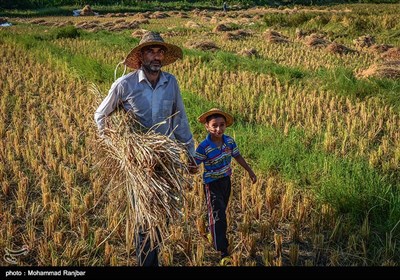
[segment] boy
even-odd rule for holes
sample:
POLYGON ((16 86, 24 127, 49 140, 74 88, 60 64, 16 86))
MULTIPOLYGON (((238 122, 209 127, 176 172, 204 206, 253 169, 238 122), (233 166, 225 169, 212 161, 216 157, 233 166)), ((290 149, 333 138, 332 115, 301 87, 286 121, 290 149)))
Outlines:
POLYGON ((207 205, 208 227, 212 237, 214 248, 221 253, 221 260, 229 256, 228 247, 228 240, 226 236, 227 229, 226 212, 228 202, 231 190, 231 182, 230 178, 232 171, 230 166, 232 157, 248 172, 253 184, 258 180, 255 174, 241 155, 237 146, 233 138, 224 134, 226 128, 233 124, 233 117, 229 114, 217 108, 214 108, 202 114, 197 120, 204 124, 208 134, 205 140, 200 143, 196 150, 195 158, 197 165, 204 163, 203 183, 207 205))

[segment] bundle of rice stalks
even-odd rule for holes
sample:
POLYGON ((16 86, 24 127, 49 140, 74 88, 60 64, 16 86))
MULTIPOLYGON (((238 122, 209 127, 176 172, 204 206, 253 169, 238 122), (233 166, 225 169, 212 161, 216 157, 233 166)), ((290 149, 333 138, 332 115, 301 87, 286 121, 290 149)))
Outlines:
POLYGON ((374 43, 375 45, 375 37, 371 35, 367 34, 369 35, 365 35, 353 40, 353 44, 354 43, 356 47, 364 48, 367 47, 371 47, 374 43))
POLYGON ((193 21, 188 21, 185 25, 185 27, 190 28, 200 28, 201 26, 197 23, 193 21))
POLYGON ((131 36, 135 38, 139 38, 143 37, 143 35, 147 33, 148 31, 149 33, 149 30, 143 29, 138 29, 140 30, 136 30, 130 34, 132 35, 131 36))
POLYGON ((398 47, 394 47, 389 49, 381 55, 384 60, 391 61, 400 61, 400 48, 398 47))
POLYGON ((400 79, 400 61, 386 61, 386 62, 375 64, 373 65, 369 68, 359 74, 358 76, 362 78, 375 77, 379 78, 400 79))
POLYGON ((232 31, 234 32, 229 32, 225 33, 223 38, 227 40, 236 40, 245 39, 245 38, 250 36, 253 34, 249 31, 243 30, 239 29, 241 30, 232 31))
POLYGON ((215 28, 214 26, 213 31, 214 33, 217 32, 229 31, 233 29, 232 28, 226 25, 221 23, 222 24, 218 24, 215 28))
POLYGON ((259 56, 257 50, 255 48, 252 48, 248 49, 244 49, 237 53, 240 55, 247 57, 257 57, 259 56))
POLYGON ((179 12, 177 15, 177 17, 182 18, 189 18, 188 14, 185 12, 179 12))
POLYGON ((324 47, 329 46, 327 45, 331 43, 329 41, 323 38, 323 35, 321 35, 313 33, 313 34, 310 35, 305 37, 305 43, 307 46, 314 47, 324 47))
POLYGON ((339 54, 343 54, 354 53, 355 51, 341 44, 335 42, 331 42, 326 48, 327 51, 333 53, 339 54))
POLYGON ((85 5, 83 9, 81 10, 80 15, 84 16, 88 16, 95 15, 95 14, 91 8, 90 5, 85 5))
POLYGON ((169 17, 171 16, 166 13, 158 11, 157 11, 150 15, 150 18, 155 19, 160 19, 169 17))
POLYGON ((263 35, 264 35, 268 42, 275 43, 287 43, 289 42, 288 37, 287 37, 283 35, 278 32, 271 30, 266 30, 263 35))
POLYGON ((393 46, 385 44, 376 44, 372 45, 369 49, 370 52, 380 54, 386 52, 390 49, 394 47, 393 46))
POLYGON ((198 49, 204 51, 216 51, 220 49, 216 44, 215 42, 206 40, 208 41, 190 42, 189 42, 185 45, 189 48, 194 49, 198 49))
POLYGON ((296 28, 295 32, 297 40, 298 39, 303 39, 307 34, 307 32, 298 28, 296 28))
POLYGON ((149 129, 142 126, 132 115, 121 110, 121 112, 113 115, 107 119, 107 126, 104 131, 104 137, 98 139, 102 154, 99 166, 114 186, 124 186, 131 217, 136 233, 140 229, 145 231, 153 247, 155 243, 162 244, 169 236, 167 221, 174 222, 179 221, 182 214, 181 209, 186 198, 184 192, 192 183, 186 164, 187 159, 185 146, 172 140, 168 136, 157 133, 153 130, 156 126, 149 129))

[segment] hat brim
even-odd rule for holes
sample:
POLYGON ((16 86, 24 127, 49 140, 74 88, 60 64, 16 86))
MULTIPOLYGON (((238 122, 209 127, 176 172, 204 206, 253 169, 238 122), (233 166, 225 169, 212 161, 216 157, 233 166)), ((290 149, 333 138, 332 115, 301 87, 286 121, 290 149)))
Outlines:
POLYGON ((164 60, 163 58, 162 64, 163 66, 168 65, 174 62, 178 59, 182 59, 183 57, 183 53, 181 48, 175 45, 163 42, 145 42, 147 43, 143 43, 132 49, 125 59, 124 64, 129 67, 135 69, 139 69, 141 65, 140 64, 140 52, 143 47, 154 45, 158 45, 166 47, 167 50, 164 55, 164 60))
POLYGON ((225 112, 218 109, 212 109, 204 113, 200 116, 198 117, 198 121, 201 123, 205 124, 206 122, 207 117, 208 117, 215 114, 219 114, 224 116, 226 120, 226 127, 228 127, 232 125, 234 121, 233 118, 233 116, 225 112))

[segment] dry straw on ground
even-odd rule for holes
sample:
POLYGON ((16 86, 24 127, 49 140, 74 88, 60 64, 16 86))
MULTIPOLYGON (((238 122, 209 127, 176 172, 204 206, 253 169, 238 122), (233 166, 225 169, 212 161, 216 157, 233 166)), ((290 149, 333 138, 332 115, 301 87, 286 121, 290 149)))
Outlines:
POLYGON ((369 34, 367 35, 361 36, 356 39, 353 40, 353 44, 354 43, 356 47, 363 48, 367 47, 368 48, 375 44, 375 37, 369 34))
POLYGON ((376 77, 379 78, 400 79, 400 61, 385 61, 387 62, 383 62, 372 65, 372 66, 359 74, 358 76, 362 78, 376 77))
POLYGON ((331 53, 342 54, 354 53, 355 51, 341 44, 335 42, 331 42, 326 48, 327 51, 331 53))
POLYGON ((128 206, 131 211, 129 216, 136 231, 139 230, 139 226, 146 231, 148 237, 151 241, 152 247, 155 241, 161 244, 169 237, 168 226, 165 221, 177 222, 182 215, 181 209, 185 200, 184 191, 192 184, 186 164, 187 159, 185 146, 172 140, 168 136, 156 133, 152 128, 148 129, 140 125, 131 114, 120 111, 108 118, 106 127, 104 131, 104 136, 99 139, 102 154, 99 166, 105 175, 107 181, 111 181, 111 185, 115 187, 119 186, 125 188, 128 206))
POLYGON ((80 15, 85 16, 90 16, 95 15, 95 14, 91 8, 90 5, 85 5, 83 9, 81 10, 80 15))
POLYGON ((266 30, 263 34, 264 37, 266 38, 267 42, 276 43, 289 43, 288 37, 283 35, 278 32, 271 30, 266 30))
POLYGON ((256 49, 254 48, 250 48, 248 49, 244 49, 237 53, 239 54, 239 55, 247 57, 258 57, 259 55, 256 49))
POLYGON ((328 40, 324 39, 323 35, 314 33, 307 36, 305 38, 305 43, 307 46, 316 48, 323 47, 327 47, 330 43, 328 40))
POLYGON ((392 47, 394 48, 389 48, 387 51, 382 54, 382 58, 387 61, 400 61, 400 47, 392 47))
POLYGON ((193 42, 191 41, 186 43, 186 46, 191 49, 198 49, 204 51, 216 51, 220 49, 216 44, 215 42, 208 40, 204 41, 199 41, 193 42))

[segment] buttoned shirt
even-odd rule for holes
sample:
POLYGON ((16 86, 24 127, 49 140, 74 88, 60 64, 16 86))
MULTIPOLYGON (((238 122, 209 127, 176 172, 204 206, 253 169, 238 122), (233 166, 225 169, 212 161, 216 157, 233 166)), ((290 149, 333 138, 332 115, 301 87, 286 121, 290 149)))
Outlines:
POLYGON ((133 113, 141 124, 147 128, 151 128, 156 132, 161 134, 168 135, 171 139, 175 139, 186 145, 188 151, 193 157, 195 153, 193 137, 189 125, 182 98, 176 78, 172 74, 162 71, 158 82, 154 89, 141 68, 117 79, 112 85, 106 97, 97 109, 94 115, 95 121, 100 132, 104 129, 105 123, 105 118, 109 115, 121 104, 126 111, 133 113))
POLYGON ((223 143, 219 148, 211 139, 211 137, 209 133, 205 140, 200 143, 196 150, 195 160, 197 165, 204 163, 203 183, 207 184, 215 180, 228 176, 230 176, 232 172, 231 167, 231 161, 232 157, 236 157, 240 155, 239 150, 233 138, 230 137, 224 134, 223 136, 223 143))

